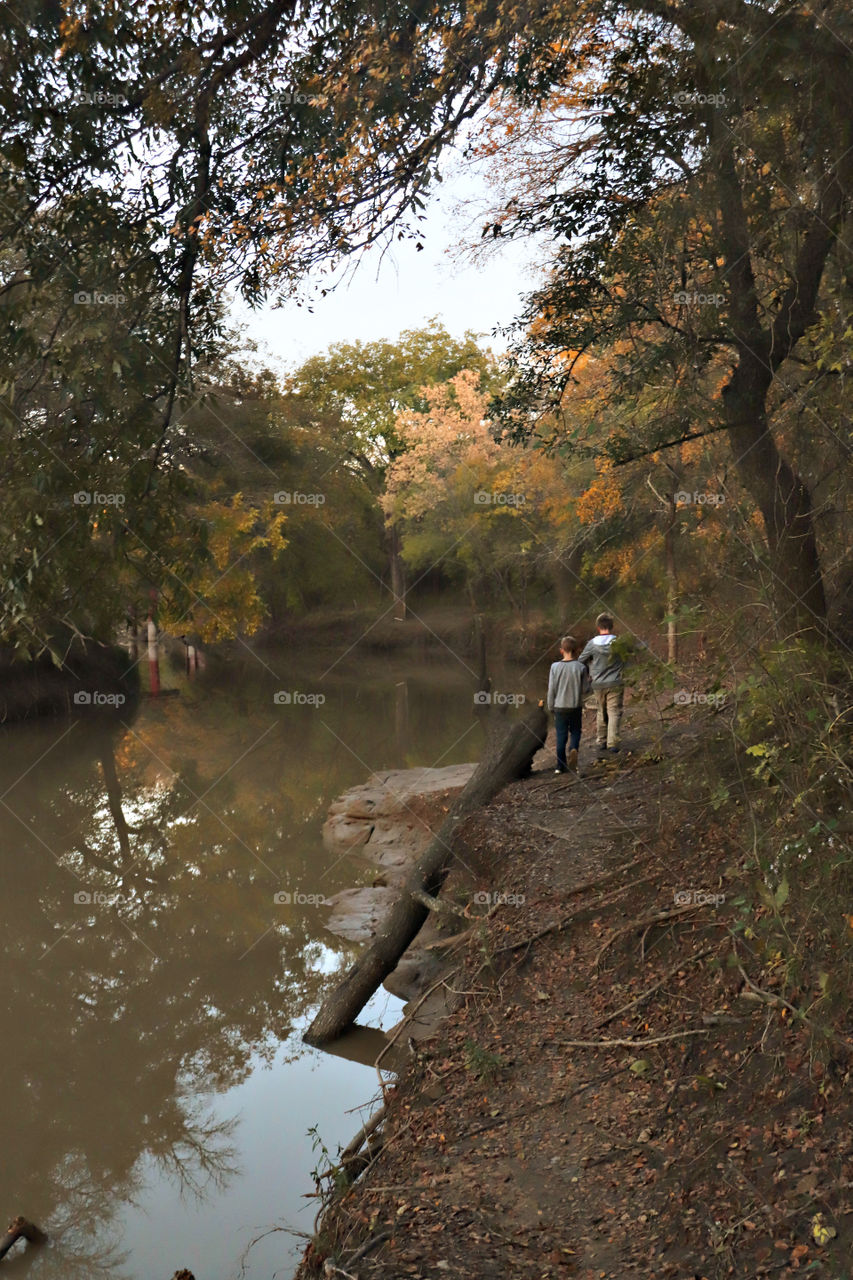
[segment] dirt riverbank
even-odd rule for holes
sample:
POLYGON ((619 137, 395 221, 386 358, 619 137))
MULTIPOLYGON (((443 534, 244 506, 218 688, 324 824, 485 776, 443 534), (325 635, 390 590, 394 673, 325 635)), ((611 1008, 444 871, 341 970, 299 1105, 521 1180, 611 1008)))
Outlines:
POLYGON ((356 1183, 331 1196, 297 1276, 392 1277, 675 1277, 679 1279, 808 1275, 851 1280, 853 1146, 849 1102, 850 1035, 843 1035, 816 1054, 812 1033, 777 994, 781 979, 775 954, 748 943, 759 913, 745 868, 749 848, 733 801, 726 809, 714 799, 731 761, 724 715, 682 715, 664 726, 629 717, 620 762, 593 763, 588 722, 580 777, 554 776, 552 744, 535 759, 533 776, 513 785, 466 823, 443 898, 481 917, 476 923, 447 916, 456 936, 439 949, 444 965, 437 982, 450 1011, 431 1039, 409 1044, 409 1055, 387 1097, 384 1147, 356 1183))

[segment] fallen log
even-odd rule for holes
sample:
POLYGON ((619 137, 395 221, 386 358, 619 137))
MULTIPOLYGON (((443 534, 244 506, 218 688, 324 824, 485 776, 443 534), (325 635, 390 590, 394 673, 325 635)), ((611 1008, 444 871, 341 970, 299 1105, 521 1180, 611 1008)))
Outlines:
POLYGON ((341 1152, 340 1163, 343 1167, 358 1155, 365 1143, 369 1144, 369 1140, 376 1130, 385 1120, 386 1109, 382 1105, 370 1118, 341 1152))
POLYGON ((384 1144, 384 1133, 376 1133, 386 1119, 386 1109, 383 1104, 374 1114, 341 1152, 338 1164, 329 1171, 332 1175, 342 1173, 349 1182, 354 1182, 357 1178, 374 1160, 382 1151, 384 1144))
POLYGON ((506 785, 528 773, 534 755, 544 743, 547 733, 547 715, 541 707, 531 707, 521 719, 491 736, 482 761, 454 803, 444 823, 415 864, 404 885, 401 895, 389 912, 372 942, 323 1004, 303 1037, 305 1043, 317 1047, 337 1038, 352 1024, 370 997, 397 965, 403 953, 417 935, 429 914, 429 908, 415 894, 437 895, 448 873, 453 851, 453 838, 458 827, 465 818, 490 800, 506 785))
POLYGON ((38 1227, 21 1216, 18 1216, 10 1222, 5 1234, 0 1239, 0 1260, 4 1257, 19 1238, 25 1238, 29 1243, 38 1244, 44 1243, 48 1238, 38 1227))

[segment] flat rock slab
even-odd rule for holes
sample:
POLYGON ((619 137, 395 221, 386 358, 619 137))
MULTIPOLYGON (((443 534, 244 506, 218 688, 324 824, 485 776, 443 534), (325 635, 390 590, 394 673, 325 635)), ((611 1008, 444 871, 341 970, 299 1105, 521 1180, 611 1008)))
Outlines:
POLYGON ((323 846, 337 854, 348 852, 381 870, 384 885, 344 890, 330 899, 332 909, 325 926, 337 936, 352 941, 366 941, 373 937, 379 924, 395 901, 412 865, 427 846, 442 817, 442 800, 465 787, 476 767, 473 763, 446 767, 375 772, 365 784, 350 789, 332 803, 323 830, 323 846))
POLYGON ((323 830, 323 845, 332 852, 357 851, 383 869, 403 866, 413 861, 426 846, 430 835, 429 821, 413 806, 425 800, 438 800, 446 794, 460 790, 465 786, 476 768, 473 763, 439 768, 422 768, 374 773, 365 784, 352 788, 332 802, 323 830))
POLYGON ((411 804, 415 799, 465 787, 476 767, 473 763, 439 768, 417 768, 406 770, 381 771, 372 774, 366 783, 350 789, 332 803, 329 810, 330 816, 341 814, 368 821, 378 817, 403 816, 408 814, 411 804))
POLYGON ((390 887, 377 886, 343 890, 328 900, 331 910, 325 926, 336 936, 358 942, 366 941, 373 937, 379 924, 385 916, 398 895, 397 890, 390 887))

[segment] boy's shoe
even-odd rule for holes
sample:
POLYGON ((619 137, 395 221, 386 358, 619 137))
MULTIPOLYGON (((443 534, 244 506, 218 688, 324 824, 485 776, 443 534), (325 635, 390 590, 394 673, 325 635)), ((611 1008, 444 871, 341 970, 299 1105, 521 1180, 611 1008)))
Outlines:
POLYGON ((559 766, 554 769, 554 774, 563 774, 567 772, 567 768, 559 766))
POLYGON ((621 748, 617 745, 618 746, 614 746, 607 748, 607 749, 610 754, 618 754, 621 748))
POLYGON ((568 755, 568 770, 576 773, 578 765, 578 753, 577 749, 571 749, 568 755))

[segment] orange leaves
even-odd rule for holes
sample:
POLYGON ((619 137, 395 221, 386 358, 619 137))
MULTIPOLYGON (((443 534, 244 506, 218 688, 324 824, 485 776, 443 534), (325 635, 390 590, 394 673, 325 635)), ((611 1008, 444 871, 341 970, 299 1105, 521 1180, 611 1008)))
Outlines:
POLYGON ((577 502, 577 514, 580 521, 585 524, 592 524, 625 511, 621 490, 616 481, 612 463, 608 460, 599 458, 596 462, 597 477, 577 502))
POLYGON ((632 578, 635 566, 635 555, 632 547, 623 547, 610 550, 606 552, 595 561, 595 571, 602 576, 624 583, 632 578))
POLYGON ((83 30, 83 25, 80 18, 66 15, 60 22, 59 29, 61 44, 56 57, 60 57, 74 49, 80 43, 79 37, 83 30))
POLYGON ((393 512, 409 518, 418 518, 434 506, 443 484, 461 468, 470 475, 472 491, 478 486, 479 478, 498 458, 501 447, 490 437, 486 412, 489 396, 479 388, 479 375, 466 369, 444 384, 422 388, 428 407, 425 412, 405 411, 397 420, 396 431, 407 448, 390 466, 383 506, 388 516, 393 512))

